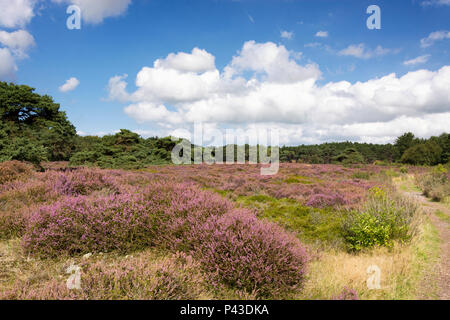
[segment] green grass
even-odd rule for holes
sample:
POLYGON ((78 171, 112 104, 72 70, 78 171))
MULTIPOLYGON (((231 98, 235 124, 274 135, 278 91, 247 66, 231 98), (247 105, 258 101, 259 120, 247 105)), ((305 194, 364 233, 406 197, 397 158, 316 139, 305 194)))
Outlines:
MULTIPOLYGON (((427 273, 432 274, 433 272, 433 266, 438 260, 440 253, 441 240, 437 229, 427 218, 423 226, 423 231, 419 240, 412 248, 413 250, 413 258, 411 262, 412 266, 411 274, 408 282, 407 280, 403 286, 403 290, 400 290, 400 292, 404 291, 404 298, 408 298, 413 299, 417 298, 417 291, 418 285, 427 273)), ((436 298, 436 283, 429 284, 430 292, 422 292, 421 295, 429 296, 431 298, 436 298)))
POLYGON ((400 190, 407 192, 422 192, 422 190, 415 184, 414 179, 412 175, 404 175, 397 177, 393 178, 393 182, 400 188, 400 190))
POLYGON ((371 176, 372 175, 368 172, 362 171, 357 171, 359 172, 355 172, 352 176, 352 178, 356 179, 369 180, 371 176))
POLYGON ((291 176, 284 180, 283 179, 283 183, 292 184, 297 184, 295 183, 302 184, 307 184, 305 185, 321 182, 321 180, 320 179, 303 176, 295 175, 293 176, 291 176))
POLYGON ((450 223, 450 216, 446 214, 440 210, 436 210, 435 213, 436 216, 440 219, 445 222, 450 223))
POLYGON ((342 220, 346 217, 346 212, 336 211, 330 208, 324 209, 319 209, 305 206, 293 199, 278 199, 265 195, 256 195, 254 196, 242 196, 237 198, 237 203, 243 207, 256 209, 259 217, 274 222, 287 229, 297 234, 300 239, 308 243, 323 244, 340 247, 343 245, 343 239, 341 233, 342 220))

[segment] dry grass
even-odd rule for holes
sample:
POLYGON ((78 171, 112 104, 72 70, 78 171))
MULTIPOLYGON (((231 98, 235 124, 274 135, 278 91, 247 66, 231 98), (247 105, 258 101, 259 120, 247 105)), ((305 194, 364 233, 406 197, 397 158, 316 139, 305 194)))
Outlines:
POLYGON ((433 296, 434 285, 430 284, 427 289, 429 292, 419 292, 420 283, 426 274, 432 272, 431 267, 439 255, 439 238, 436 230, 426 217, 422 217, 418 223, 418 232, 408 245, 396 244, 392 249, 382 248, 376 248, 369 251, 356 254, 333 250, 321 252, 311 264, 304 290, 297 298, 302 299, 329 299, 339 295, 345 287, 356 290, 360 299, 371 300, 379 299, 398 300, 416 299, 418 295, 433 296), (377 266, 381 269, 380 280, 380 289, 369 290, 367 286, 367 280, 370 276, 366 270, 373 265, 377 266))
MULTIPOLYGON (((24 292, 13 299, 24 297, 28 297, 30 292, 35 292, 31 295, 31 299, 36 299, 36 292, 39 299, 50 299, 69 298, 61 294, 61 287, 65 288, 66 282, 70 275, 65 272, 70 265, 79 265, 84 269, 89 265, 99 266, 108 270, 128 260, 144 260, 149 262, 147 274, 143 274, 141 280, 144 284, 151 281, 152 270, 160 268, 161 262, 171 257, 169 253, 155 249, 150 249, 128 255, 123 255, 115 253, 106 253, 94 254, 86 260, 81 256, 69 258, 62 258, 42 259, 26 257, 23 252, 19 239, 0 241, 0 300, 5 299, 2 294, 9 291, 24 292)), ((206 300, 212 299, 241 300, 255 300, 256 296, 245 292, 228 288, 224 286, 214 287, 205 282, 198 266, 193 273, 185 276, 197 280, 191 283, 186 283, 189 295, 195 295, 195 299, 206 300)), ((135 287, 132 292, 125 292, 130 295, 139 294, 142 299, 152 298, 150 292, 139 292, 140 288, 135 287)), ((82 289, 85 277, 91 278, 82 273, 81 282, 82 289)), ((99 296, 102 299, 111 299, 107 294, 99 296)), ((93 277, 101 279, 102 274, 97 274, 93 277)), ((120 299, 127 299, 124 294, 120 299)), ((12 298, 6 295, 7 300, 12 298)), ((77 295, 72 298, 77 299, 77 295)))
POLYGON ((410 251, 401 246, 390 251, 386 249, 375 249, 368 253, 361 253, 356 255, 343 252, 330 251, 322 253, 319 259, 311 264, 311 268, 303 297, 310 299, 326 299, 338 295, 345 287, 355 289, 361 299, 394 299, 399 298, 397 292, 398 287, 404 285, 400 283, 402 276, 406 276, 409 272, 411 258, 410 251), (367 273, 368 266, 377 265, 381 269, 380 290, 369 290, 366 283, 369 276, 367 273))

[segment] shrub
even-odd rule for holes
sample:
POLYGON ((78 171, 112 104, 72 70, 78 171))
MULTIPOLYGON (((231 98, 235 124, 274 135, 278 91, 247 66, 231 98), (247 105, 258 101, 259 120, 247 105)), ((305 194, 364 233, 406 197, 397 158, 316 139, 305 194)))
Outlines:
POLYGON ((122 251, 133 250, 145 247, 153 243, 156 226, 156 217, 150 212, 152 204, 144 200, 143 195, 112 195, 93 198, 83 196, 77 197, 68 197, 52 205, 44 206, 37 210, 30 216, 23 240, 23 245, 26 252, 33 254, 49 256, 56 256, 62 254, 70 255, 89 252, 117 250, 122 251))
POLYGON ((350 224, 346 231, 346 240, 350 249, 357 251, 366 248, 376 246, 389 246, 391 242, 391 233, 390 224, 386 221, 378 219, 367 212, 359 213, 350 224))
MULTIPOLYGON (((49 256, 53 256, 64 253, 71 255, 85 252, 118 250, 123 252, 138 249, 152 245, 158 245, 174 250, 182 250, 189 251, 192 245, 188 240, 188 235, 211 215, 222 215, 232 208, 232 204, 219 196, 202 190, 190 184, 156 183, 151 183, 148 187, 137 190, 133 193, 106 195, 98 195, 94 197, 80 196, 69 196, 53 204, 39 208, 30 216, 28 225, 25 231, 24 246, 28 252, 49 256)), ((79 190, 69 183, 69 190, 79 190)), ((97 186, 94 180, 91 185, 97 186)), ((75 179, 67 181, 80 181, 75 179)))
POLYGON ((371 190, 367 203, 361 212, 352 212, 348 217, 343 226, 343 233, 350 250, 357 251, 375 246, 391 246, 393 240, 406 241, 410 239, 410 235, 414 230, 411 225, 412 221, 417 210, 417 204, 397 196, 388 195, 388 192, 376 187, 371 190))
POLYGON ((345 198, 341 195, 336 193, 332 194, 315 194, 310 197, 306 204, 308 206, 310 206, 320 208, 338 205, 342 205, 346 204, 346 202, 345 198))
POLYGON ((24 232, 26 224, 27 219, 26 218, 26 210, 22 209, 17 210, 0 212, 0 240, 9 239, 22 236, 24 232))
POLYGON ((357 179, 369 180, 370 178, 370 174, 369 172, 359 171, 357 172, 355 172, 352 176, 352 178, 357 179))
POLYGON ((441 165, 439 165, 432 170, 432 172, 422 175, 416 176, 416 182, 423 192, 425 196, 429 197, 436 201, 442 201, 445 197, 450 196, 450 183, 449 179, 447 175, 447 171, 445 167, 441 165))
POLYGON ((60 173, 48 172, 46 178, 50 180, 49 182, 57 192, 63 195, 68 195, 72 196, 81 195, 88 195, 95 191, 99 191, 103 189, 109 189, 115 193, 117 192, 117 189, 112 178, 110 176, 108 171, 103 171, 99 169, 94 169, 82 168, 72 172, 60 173))
POLYGON ((192 236, 196 246, 193 253, 208 274, 212 275, 212 283, 222 283, 232 288, 256 294, 257 298, 281 298, 292 290, 302 287, 304 279, 307 256, 305 250, 296 237, 274 224, 258 220, 254 215, 246 211, 238 210, 226 214, 222 216, 211 216, 192 236))
POLYGON ((23 178, 28 178, 34 173, 33 166, 19 161, 8 161, 6 162, 0 163, 0 184, 4 184, 10 182, 23 178))
POLYGON ((34 211, 40 205, 46 203, 50 203, 57 200, 61 196, 58 192, 54 190, 50 184, 44 181, 35 179, 32 179, 25 182, 23 181, 15 181, 10 183, 4 191, 0 193, 0 239, 9 239, 15 237, 19 237, 23 235, 30 212, 34 211))
POLYGON ((400 172, 401 173, 405 174, 408 173, 408 168, 407 168, 403 166, 399 168, 400 172))
POLYGON ((212 215, 222 215, 233 208, 233 204, 229 201, 216 194, 202 190, 194 185, 187 183, 172 184, 152 183, 142 191, 146 200, 150 202, 154 208, 158 211, 161 218, 159 222, 159 235, 157 241, 159 245, 175 251, 179 250, 188 251, 192 249, 193 244, 189 239, 194 230, 200 226, 212 215))

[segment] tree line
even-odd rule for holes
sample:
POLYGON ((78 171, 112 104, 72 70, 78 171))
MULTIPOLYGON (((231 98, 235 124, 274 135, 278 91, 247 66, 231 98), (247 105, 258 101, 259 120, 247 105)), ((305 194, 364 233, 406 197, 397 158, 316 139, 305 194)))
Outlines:
MULTIPOLYGON (((66 113, 60 110, 60 105, 47 95, 38 95, 30 86, 0 82, 0 162, 11 160, 27 161, 37 164, 48 161, 69 161, 73 166, 90 165, 105 168, 140 168, 153 164, 164 164, 171 163, 171 152, 178 142, 169 137, 151 137, 146 139, 129 130, 123 129, 118 133, 104 136, 78 136, 74 126, 67 118, 66 113)), ((336 142, 317 145, 285 146, 280 148, 280 161, 285 162, 328 163, 350 163, 399 162, 417 165, 432 165, 449 162, 450 153, 450 135, 446 133, 427 139, 416 138, 410 131, 397 138, 395 144, 374 144, 350 142, 336 142)), ((246 145, 245 157, 248 161, 250 146, 246 145)), ((222 152, 226 147, 216 148, 216 152, 222 152)), ((194 159, 194 153, 190 156, 194 159)))

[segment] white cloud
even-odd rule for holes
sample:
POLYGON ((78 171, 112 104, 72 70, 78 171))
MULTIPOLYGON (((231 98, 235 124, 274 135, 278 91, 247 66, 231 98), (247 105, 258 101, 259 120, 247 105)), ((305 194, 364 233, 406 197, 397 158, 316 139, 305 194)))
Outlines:
POLYGON ((191 72, 200 73, 213 70, 215 69, 215 57, 204 50, 198 48, 194 48, 191 53, 180 52, 176 54, 172 53, 168 55, 165 59, 159 59, 155 61, 154 66, 156 68, 174 69, 183 72, 191 72))
POLYGON ((78 86, 80 83, 80 82, 77 78, 73 77, 72 77, 66 81, 63 85, 59 87, 59 91, 63 92, 63 93, 75 90, 78 86))
POLYGON ((194 122, 216 123, 218 128, 233 127, 248 129, 253 127, 281 129, 282 134, 281 143, 314 143, 332 140, 361 140, 375 142, 389 142, 404 131, 413 131, 421 136, 439 133, 447 128, 450 121, 450 66, 445 66, 436 71, 420 70, 408 73, 400 77, 395 74, 352 84, 346 81, 334 82, 319 86, 320 70, 313 64, 302 66, 292 59, 292 54, 282 45, 250 41, 245 43, 240 51, 222 71, 216 69, 199 72, 188 72, 155 64, 152 68, 143 67, 136 77, 137 90, 127 93, 124 76, 115 77, 110 80, 110 97, 129 102, 125 109, 126 114, 142 123, 152 123, 166 132, 189 130, 194 122))
POLYGON ((320 71, 316 64, 309 64, 305 66, 300 66, 292 59, 293 53, 288 51, 283 45, 277 45, 271 42, 263 43, 257 43, 254 41, 248 41, 243 45, 242 49, 237 56, 233 57, 231 64, 225 68, 225 76, 229 77, 247 71, 253 72, 255 74, 263 74, 266 81, 273 82, 290 82, 312 78, 316 78, 320 76, 320 71))
POLYGON ((292 39, 293 35, 294 37, 294 32, 285 31, 281 31, 280 34, 281 38, 288 39, 288 40, 292 39))
POLYGON ((318 31, 315 35, 316 37, 320 37, 325 38, 323 37, 328 37, 329 33, 328 35, 328 31, 318 31))
POLYGON ((9 49, 7 48, 0 48, 0 79, 9 79, 13 78, 16 71, 17 71, 17 67, 15 63, 14 59, 9 49))
POLYGON ((426 48, 431 46, 437 41, 446 39, 450 39, 450 31, 444 30, 440 30, 442 31, 437 31, 430 33, 428 37, 421 39, 421 46, 422 48, 426 48))
MULTIPOLYGON (((23 59, 28 57, 27 52, 35 44, 33 36, 25 30, 18 30, 11 32, 0 30, 0 44, 5 48, 0 48, 0 78, 9 79, 13 79, 18 69, 16 64, 16 60, 23 59)), ((34 7, 38 0, 0 0, 0 27, 11 28, 23 28, 29 23, 34 16, 34 7)))
POLYGON ((416 57, 416 58, 404 61, 403 64, 409 66, 409 65, 413 65, 425 63, 427 62, 430 56, 429 53, 428 55, 424 55, 416 57))
POLYGON ((357 58, 364 59, 368 59, 373 57, 386 55, 386 54, 394 52, 393 50, 384 48, 382 46, 378 46, 374 49, 372 50, 365 47, 365 44, 361 43, 359 44, 354 44, 350 45, 346 48, 338 52, 338 55, 345 56, 353 56, 357 58))
POLYGON ((36 2, 35 0, 0 0, 0 26, 8 28, 19 28, 23 27, 30 22, 34 15, 33 9, 36 2))
POLYGON ((12 51, 14 55, 20 59, 25 58, 27 57, 26 51, 27 52, 29 48, 35 45, 34 37, 25 30, 20 30, 12 32, 0 31, 0 43, 8 48, 12 51))
POLYGON ((127 84, 124 80, 129 76, 125 74, 121 76, 116 76, 109 79, 108 87, 109 97, 110 100, 115 100, 119 101, 124 102, 129 100, 129 95, 126 91, 127 84))
POLYGON ((128 8, 131 3, 131 0, 51 0, 57 3, 62 3, 73 4, 79 6, 81 10, 81 14, 83 21, 88 23, 97 24, 102 22, 106 18, 119 16, 126 12, 128 8))

